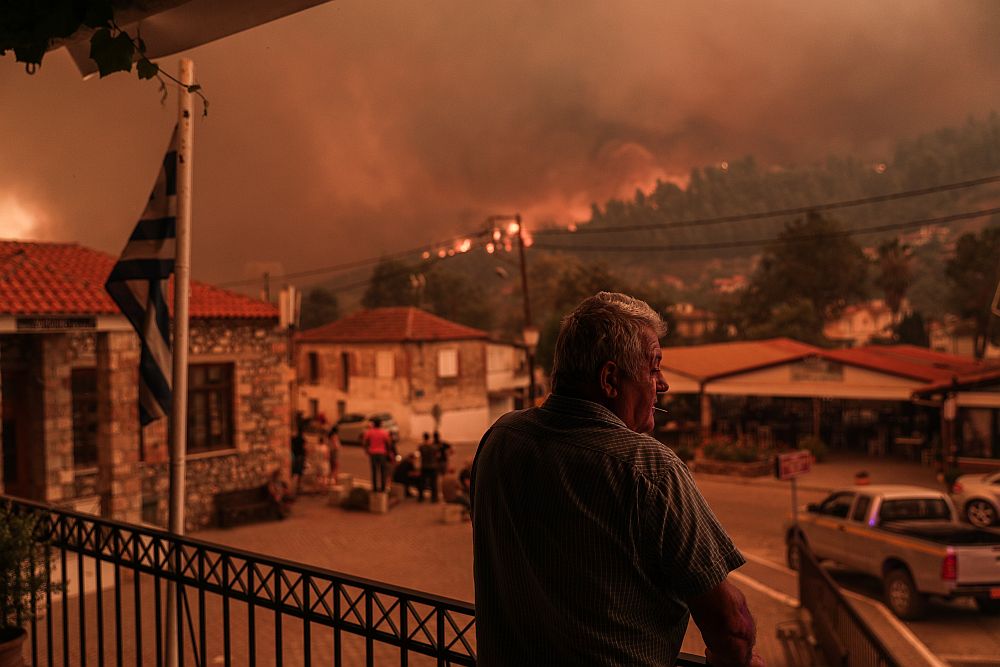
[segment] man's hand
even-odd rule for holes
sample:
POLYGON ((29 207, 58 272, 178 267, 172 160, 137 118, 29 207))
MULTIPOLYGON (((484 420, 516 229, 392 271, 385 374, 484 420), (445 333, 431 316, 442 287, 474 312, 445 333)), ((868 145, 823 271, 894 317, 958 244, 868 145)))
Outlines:
POLYGON ((756 638, 756 629, 754 620, 747 607, 745 598, 739 589, 724 580, 717 587, 698 597, 688 600, 688 605, 694 620, 701 632, 706 645, 706 658, 712 667, 765 667, 762 658, 753 651, 756 638))

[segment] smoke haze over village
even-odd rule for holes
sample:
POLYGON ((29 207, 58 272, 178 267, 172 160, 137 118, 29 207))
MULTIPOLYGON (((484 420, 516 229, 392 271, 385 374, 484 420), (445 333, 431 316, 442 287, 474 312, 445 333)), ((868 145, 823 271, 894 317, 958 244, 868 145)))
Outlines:
MULTIPOLYGON (((529 225, 586 220, 591 203, 649 188, 659 179, 683 182, 692 167, 753 155, 761 165, 812 163, 833 154, 891 163, 894 142, 999 109, 1000 6, 992 2, 739 2, 514 2, 475 4, 446 0, 425 3, 340 0, 190 51, 211 109, 195 127, 194 276, 220 282, 322 266, 402 250, 477 228, 488 214, 521 211, 529 225)), ((142 210, 177 113, 174 94, 162 106, 156 84, 123 74, 83 82, 65 51, 56 51, 32 77, 9 54, 0 61, 0 136, 4 137, 0 175, 0 237, 76 242, 117 255, 142 210)), ((160 63, 175 74, 176 57, 160 63)))

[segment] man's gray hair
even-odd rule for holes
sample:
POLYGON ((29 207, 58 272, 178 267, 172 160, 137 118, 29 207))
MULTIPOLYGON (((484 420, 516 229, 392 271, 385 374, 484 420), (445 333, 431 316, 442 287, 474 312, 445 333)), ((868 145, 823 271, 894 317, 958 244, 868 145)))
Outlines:
POLYGON ((643 332, 647 327, 652 329, 658 339, 666 335, 666 326, 662 319, 646 302, 621 293, 601 292, 582 301, 562 322, 555 347, 552 375, 553 391, 571 391, 575 388, 582 388, 597 382, 600 369, 608 361, 616 362, 632 379, 640 380, 649 374, 648 350, 644 348, 643 332))

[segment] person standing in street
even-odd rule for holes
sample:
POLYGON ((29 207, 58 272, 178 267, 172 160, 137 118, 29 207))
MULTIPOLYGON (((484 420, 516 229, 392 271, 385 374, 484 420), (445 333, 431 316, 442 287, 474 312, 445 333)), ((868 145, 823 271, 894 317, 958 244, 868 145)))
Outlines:
POLYGON ((364 434, 362 439, 365 452, 369 455, 371 468, 373 492, 384 492, 386 487, 386 478, 389 454, 391 450, 391 437, 388 431, 381 428, 381 420, 377 417, 372 419, 372 426, 364 434))
POLYGON ((330 486, 336 485, 338 482, 337 476, 339 472, 339 458, 341 446, 337 424, 335 422, 331 427, 327 434, 329 463, 329 482, 330 486))
POLYGON ((293 435, 290 442, 291 456, 291 482, 292 489, 291 494, 292 498, 296 498, 299 494, 301 490, 301 480, 305 465, 306 451, 305 439, 303 433, 303 425, 301 420, 297 420, 295 433, 293 435))
POLYGON ((643 301, 622 294, 602 292, 583 301, 562 323, 553 354, 552 393, 541 406, 506 414, 489 429, 480 442, 471 473, 477 663, 483 667, 543 664, 548 666, 603 665, 663 666, 675 664, 691 617, 705 641, 708 663, 716 666, 763 667, 763 661, 754 651, 757 628, 742 593, 726 578, 745 561, 701 495, 684 463, 666 446, 649 436, 657 394, 669 389, 660 370, 660 339, 667 330, 660 316, 643 301))
POLYGON ((438 499, 438 476, 440 468, 439 457, 439 450, 436 444, 432 443, 429 434, 425 432, 419 450, 421 466, 421 485, 417 501, 422 502, 424 498, 424 489, 428 490, 431 501, 436 503, 438 499))
POLYGON ((433 442, 437 450, 437 458, 439 465, 439 475, 442 477, 448 473, 451 453, 453 449, 452 445, 446 442, 441 440, 439 432, 436 429, 433 433, 433 442))

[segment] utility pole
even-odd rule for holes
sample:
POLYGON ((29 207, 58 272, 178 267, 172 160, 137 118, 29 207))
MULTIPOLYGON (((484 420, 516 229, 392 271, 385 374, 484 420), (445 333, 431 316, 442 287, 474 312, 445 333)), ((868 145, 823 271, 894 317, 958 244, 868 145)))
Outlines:
POLYGON ((526 264, 525 247, 523 235, 523 223, 519 213, 514 216, 517 229, 518 248, 524 313, 524 329, 523 333, 526 347, 529 376, 529 387, 528 400, 530 408, 534 406, 536 395, 535 370, 535 351, 538 343, 539 335, 538 329, 532 323, 526 264))
POLYGON ((498 242, 504 233, 496 229, 495 224, 501 222, 513 222, 513 228, 508 227, 506 234, 508 238, 513 235, 517 237, 524 317, 523 335, 529 372, 528 405, 533 406, 536 398, 535 367, 535 353, 539 340, 540 332, 532 323, 527 275, 525 245, 523 235, 523 224, 521 216, 519 213, 511 215, 492 215, 487 218, 487 224, 494 227, 494 242, 498 242))
POLYGON ((269 303, 271 302, 270 293, 270 287, 269 272, 264 272, 263 276, 264 296, 264 300, 269 303))

